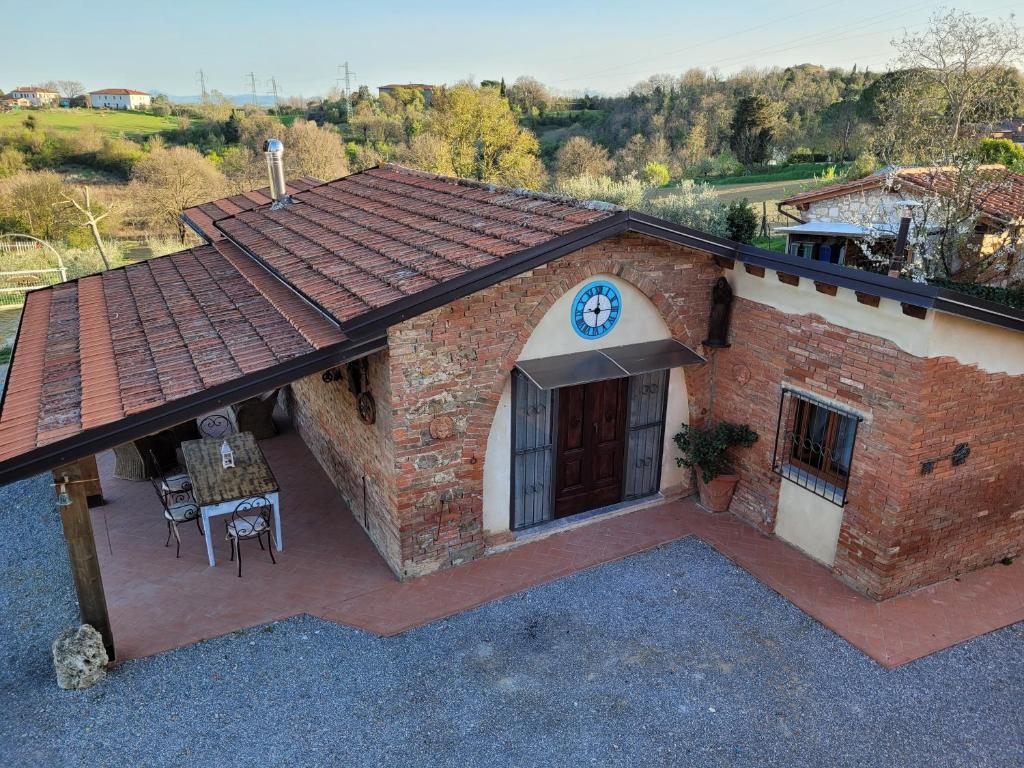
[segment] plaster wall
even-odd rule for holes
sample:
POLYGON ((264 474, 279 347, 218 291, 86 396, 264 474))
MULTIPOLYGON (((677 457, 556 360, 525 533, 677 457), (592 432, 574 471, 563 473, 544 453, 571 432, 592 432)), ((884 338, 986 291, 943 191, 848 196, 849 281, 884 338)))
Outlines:
MULTIPOLYGON (((527 360, 669 338, 673 335, 658 310, 643 293, 626 281, 613 275, 599 274, 578 282, 557 299, 538 322, 524 346, 517 360, 527 360), (613 329, 599 340, 587 340, 576 334, 571 325, 571 308, 573 300, 580 289, 594 280, 604 280, 613 284, 620 293, 623 310, 619 321, 613 329)), ((500 399, 488 434, 483 477, 483 526, 486 534, 491 535, 509 530, 510 512, 511 424, 512 420, 511 377, 506 375, 500 399)), ((665 491, 683 486, 687 469, 676 467, 673 437, 680 424, 688 422, 689 414, 685 377, 683 369, 673 369, 670 373, 662 463, 661 490, 665 491)))
POLYGON ((830 567, 834 564, 843 515, 843 508, 820 497, 786 479, 782 479, 779 494, 775 533, 780 538, 792 544, 818 561, 830 567))
POLYGON ((931 310, 923 320, 906 315, 897 301, 882 298, 877 308, 858 303, 854 290, 839 287, 835 296, 818 292, 812 280, 802 278, 797 286, 782 283, 774 270, 766 270, 764 278, 749 274, 738 263, 735 268, 725 273, 736 296, 772 307, 790 315, 816 315, 833 324, 858 332, 886 339, 904 351, 919 358, 949 357, 964 365, 974 365, 987 373, 1024 374, 1024 334, 965 318, 931 310))

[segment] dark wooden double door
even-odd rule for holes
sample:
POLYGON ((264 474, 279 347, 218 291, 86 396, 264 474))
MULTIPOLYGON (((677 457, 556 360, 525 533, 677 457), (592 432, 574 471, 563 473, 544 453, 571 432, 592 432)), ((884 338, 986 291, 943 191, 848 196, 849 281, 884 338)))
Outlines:
POLYGON ((629 393, 629 378, 621 378, 562 388, 558 390, 556 446, 555 455, 555 484, 552 517, 559 518, 617 503, 623 499, 623 480, 629 393))

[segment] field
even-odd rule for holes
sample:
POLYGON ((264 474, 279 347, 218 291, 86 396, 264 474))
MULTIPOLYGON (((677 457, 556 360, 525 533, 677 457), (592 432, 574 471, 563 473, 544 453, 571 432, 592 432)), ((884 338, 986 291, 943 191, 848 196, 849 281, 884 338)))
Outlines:
POLYGON ((172 117, 164 117, 133 111, 112 111, 85 109, 50 109, 46 110, 16 110, 0 114, 0 130, 22 127, 26 118, 33 116, 39 128, 60 131, 75 131, 87 126, 94 126, 100 131, 109 135, 124 135, 130 138, 144 137, 177 127, 177 119, 172 117))
POLYGON ((794 163, 765 173, 715 177, 698 179, 714 186, 744 185, 760 183, 802 180, 809 180, 826 173, 829 168, 834 167, 837 173, 844 171, 848 163, 794 163))

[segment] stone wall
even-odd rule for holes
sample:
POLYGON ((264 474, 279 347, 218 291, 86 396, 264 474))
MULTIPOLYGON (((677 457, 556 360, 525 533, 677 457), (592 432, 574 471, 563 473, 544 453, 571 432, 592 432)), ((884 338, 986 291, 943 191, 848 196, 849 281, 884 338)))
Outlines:
POLYGON ((390 403, 391 364, 387 350, 368 357, 369 389, 376 401, 376 422, 369 426, 358 417, 356 397, 350 390, 345 377, 338 381, 324 382, 318 373, 293 383, 290 406, 296 427, 318 461, 339 490, 351 513, 363 526, 381 554, 396 573, 401 574, 400 526, 394 512, 393 418, 390 403))
MULTIPOLYGON (((697 350, 705 334, 712 285, 721 272, 709 255, 641 236, 619 236, 591 246, 394 327, 389 334, 393 401, 397 515, 401 521, 402 574, 415 576, 477 557, 484 548, 482 525, 482 479, 487 437, 503 385, 531 332, 557 298, 591 275, 613 274, 632 284, 654 302, 675 336, 697 350)), ((691 423, 699 422, 709 410, 709 366, 686 369, 691 423)))
POLYGON ((843 222, 863 225, 885 223, 896 226, 899 220, 899 209, 891 204, 899 199, 897 195, 880 189, 871 189, 837 196, 829 199, 812 202, 802 214, 803 221, 843 222))

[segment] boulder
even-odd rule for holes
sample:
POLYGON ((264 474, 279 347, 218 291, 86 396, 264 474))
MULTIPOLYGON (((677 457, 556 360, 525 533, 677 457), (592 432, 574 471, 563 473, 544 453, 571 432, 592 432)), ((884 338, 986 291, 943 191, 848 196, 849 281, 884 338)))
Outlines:
POLYGON ((86 689, 102 681, 105 677, 108 658, 100 633, 89 624, 69 627, 60 634, 52 646, 53 660, 59 687, 67 690, 86 689))

